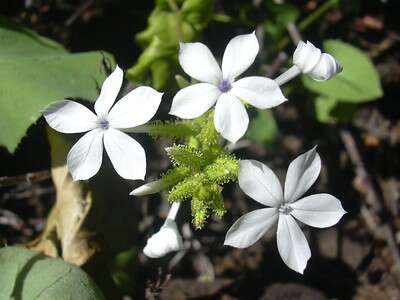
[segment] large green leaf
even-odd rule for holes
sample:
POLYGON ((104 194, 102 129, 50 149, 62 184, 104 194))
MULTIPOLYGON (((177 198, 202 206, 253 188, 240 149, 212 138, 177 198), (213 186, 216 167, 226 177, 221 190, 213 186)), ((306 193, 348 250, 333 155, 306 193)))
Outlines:
POLYGON ((63 46, 47 38, 43 37, 28 29, 16 24, 5 18, 0 16, 0 57, 3 58, 6 56, 16 56, 45 55, 59 52, 64 53, 68 52, 63 47, 63 46))
POLYGON ((1 43, 0 56, 0 129, 0 144, 6 147, 10 152, 14 151, 30 125, 40 117, 42 109, 51 102, 69 97, 83 98, 89 100, 94 100, 98 94, 98 89, 105 77, 105 73, 102 66, 105 57, 112 61, 111 56, 100 52, 91 52, 76 54, 70 54, 58 44, 48 39, 42 37, 22 27, 0 19, 0 39, 1 43))
POLYGON ((45 300, 52 300, 56 299, 60 300, 73 299, 88 300, 105 299, 101 292, 87 274, 79 268, 60 259, 49 258, 36 252, 27 250, 21 247, 5 247, 0 250, 0 285, 1 289, 0 294, 0 299, 21 299, 28 300, 32 299, 45 300))
POLYGON ((354 103, 370 101, 378 98, 382 96, 382 90, 378 74, 374 66, 370 60, 360 49, 338 40, 328 40, 324 42, 324 51, 334 56, 343 66, 343 71, 338 76, 331 80, 323 82, 318 82, 311 79, 307 76, 302 76, 303 82, 307 88, 315 92, 326 96, 330 98, 335 98, 342 102, 349 102, 354 103))

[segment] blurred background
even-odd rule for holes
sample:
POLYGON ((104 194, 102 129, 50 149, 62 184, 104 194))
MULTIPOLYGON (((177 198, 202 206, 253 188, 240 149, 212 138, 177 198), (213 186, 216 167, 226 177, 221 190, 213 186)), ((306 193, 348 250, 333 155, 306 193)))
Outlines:
MULTIPOLYGON (((0 245, 23 245, 50 255, 61 257, 85 270, 109 299, 400 299, 400 178, 400 42, 399 1, 391 0, 306 0, 302 1, 254 0, 160 0, 156 1, 90 0, 13 0, 0 3, 0 245), (196 230, 191 224, 190 202, 185 203, 177 219, 185 244, 185 250, 157 260, 147 259, 141 252, 148 237, 159 229, 168 211, 167 195, 161 194, 138 198, 126 196, 139 182, 124 182, 112 171, 107 157, 99 174, 73 192, 90 204, 88 210, 78 208, 83 221, 73 230, 65 224, 76 211, 61 194, 55 170, 64 164, 66 150, 78 137, 62 137, 47 129, 39 111, 47 104, 65 97, 72 97, 89 106, 96 98, 100 84, 116 63, 127 71, 123 94, 142 83, 167 92, 156 118, 166 121, 173 96, 186 77, 177 61, 178 41, 200 41, 208 45, 219 61, 230 38, 255 30, 260 43, 260 53, 249 73, 275 78, 291 65, 291 57, 299 38, 310 41, 338 59, 344 67, 342 74, 329 82, 317 83, 302 75, 283 87, 289 101, 271 110, 252 112, 249 130, 234 152, 238 158, 252 158, 266 163, 283 179, 290 161, 317 143, 323 164, 321 175, 311 191, 326 192, 339 197, 347 213, 333 229, 304 229, 313 255, 303 276, 288 269, 280 259, 274 238, 266 238, 245 250, 222 247, 226 231, 239 216, 260 206, 242 193, 235 182, 224 186, 224 201, 227 212, 222 219, 212 215, 204 229, 196 230), (72 242, 66 246, 65 232, 70 233, 72 242), (67 226, 63 234, 59 233, 60 224, 67 226)), ((157 179, 171 164, 164 150, 172 141, 139 135, 138 139, 147 151, 148 162, 147 181, 157 179)))

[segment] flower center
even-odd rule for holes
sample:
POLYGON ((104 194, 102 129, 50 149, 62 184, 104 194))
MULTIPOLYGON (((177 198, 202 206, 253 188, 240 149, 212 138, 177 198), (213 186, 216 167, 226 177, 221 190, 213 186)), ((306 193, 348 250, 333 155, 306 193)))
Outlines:
POLYGON ((106 118, 102 117, 101 116, 98 120, 98 125, 101 129, 106 130, 109 128, 109 122, 106 118))
POLYGON ((224 93, 229 91, 231 89, 231 85, 229 80, 224 79, 224 80, 221 81, 218 86, 219 90, 224 93))
POLYGON ((289 204, 290 203, 282 203, 279 208, 279 212, 287 215, 291 213, 293 210, 292 206, 291 208, 289 204))

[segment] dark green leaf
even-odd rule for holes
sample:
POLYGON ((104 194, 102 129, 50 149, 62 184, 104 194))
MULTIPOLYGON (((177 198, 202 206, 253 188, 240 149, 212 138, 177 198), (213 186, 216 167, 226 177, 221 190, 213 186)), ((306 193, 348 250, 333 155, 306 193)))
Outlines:
POLYGON ((0 250, 0 267, 1 271, 0 280, 1 293, 2 299, 25 299, 52 300, 57 299, 62 300, 73 299, 88 300, 105 299, 101 292, 87 274, 79 268, 60 259, 50 258, 32 251, 27 250, 21 247, 5 247, 0 250))
POLYGON ((102 64, 105 57, 112 62, 113 60, 110 55, 99 52, 90 52, 78 54, 69 54, 58 44, 48 39, 42 37, 22 27, 2 20, 0 30, 1 47, 0 52, 0 129, 0 145, 4 145, 10 152, 14 151, 30 125, 35 122, 41 115, 41 110, 51 102, 64 99, 68 97, 78 97, 93 101, 97 98, 99 87, 106 76, 102 64))
POLYGON ((319 96, 314 101, 314 107, 315 115, 318 121, 322 123, 331 123, 331 124, 339 122, 346 122, 350 121, 356 108, 356 104, 353 103, 341 102, 336 99, 322 96, 319 96))

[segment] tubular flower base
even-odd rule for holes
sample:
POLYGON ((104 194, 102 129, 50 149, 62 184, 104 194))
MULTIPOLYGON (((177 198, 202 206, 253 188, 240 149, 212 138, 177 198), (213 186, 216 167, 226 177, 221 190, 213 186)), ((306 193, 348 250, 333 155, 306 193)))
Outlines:
POLYGON ((180 203, 173 203, 171 207, 167 218, 164 224, 158 232, 150 237, 147 242, 142 252, 147 256, 151 258, 159 258, 164 256, 171 252, 178 251, 183 249, 183 243, 182 238, 178 230, 175 220, 175 218, 180 206, 180 203))

